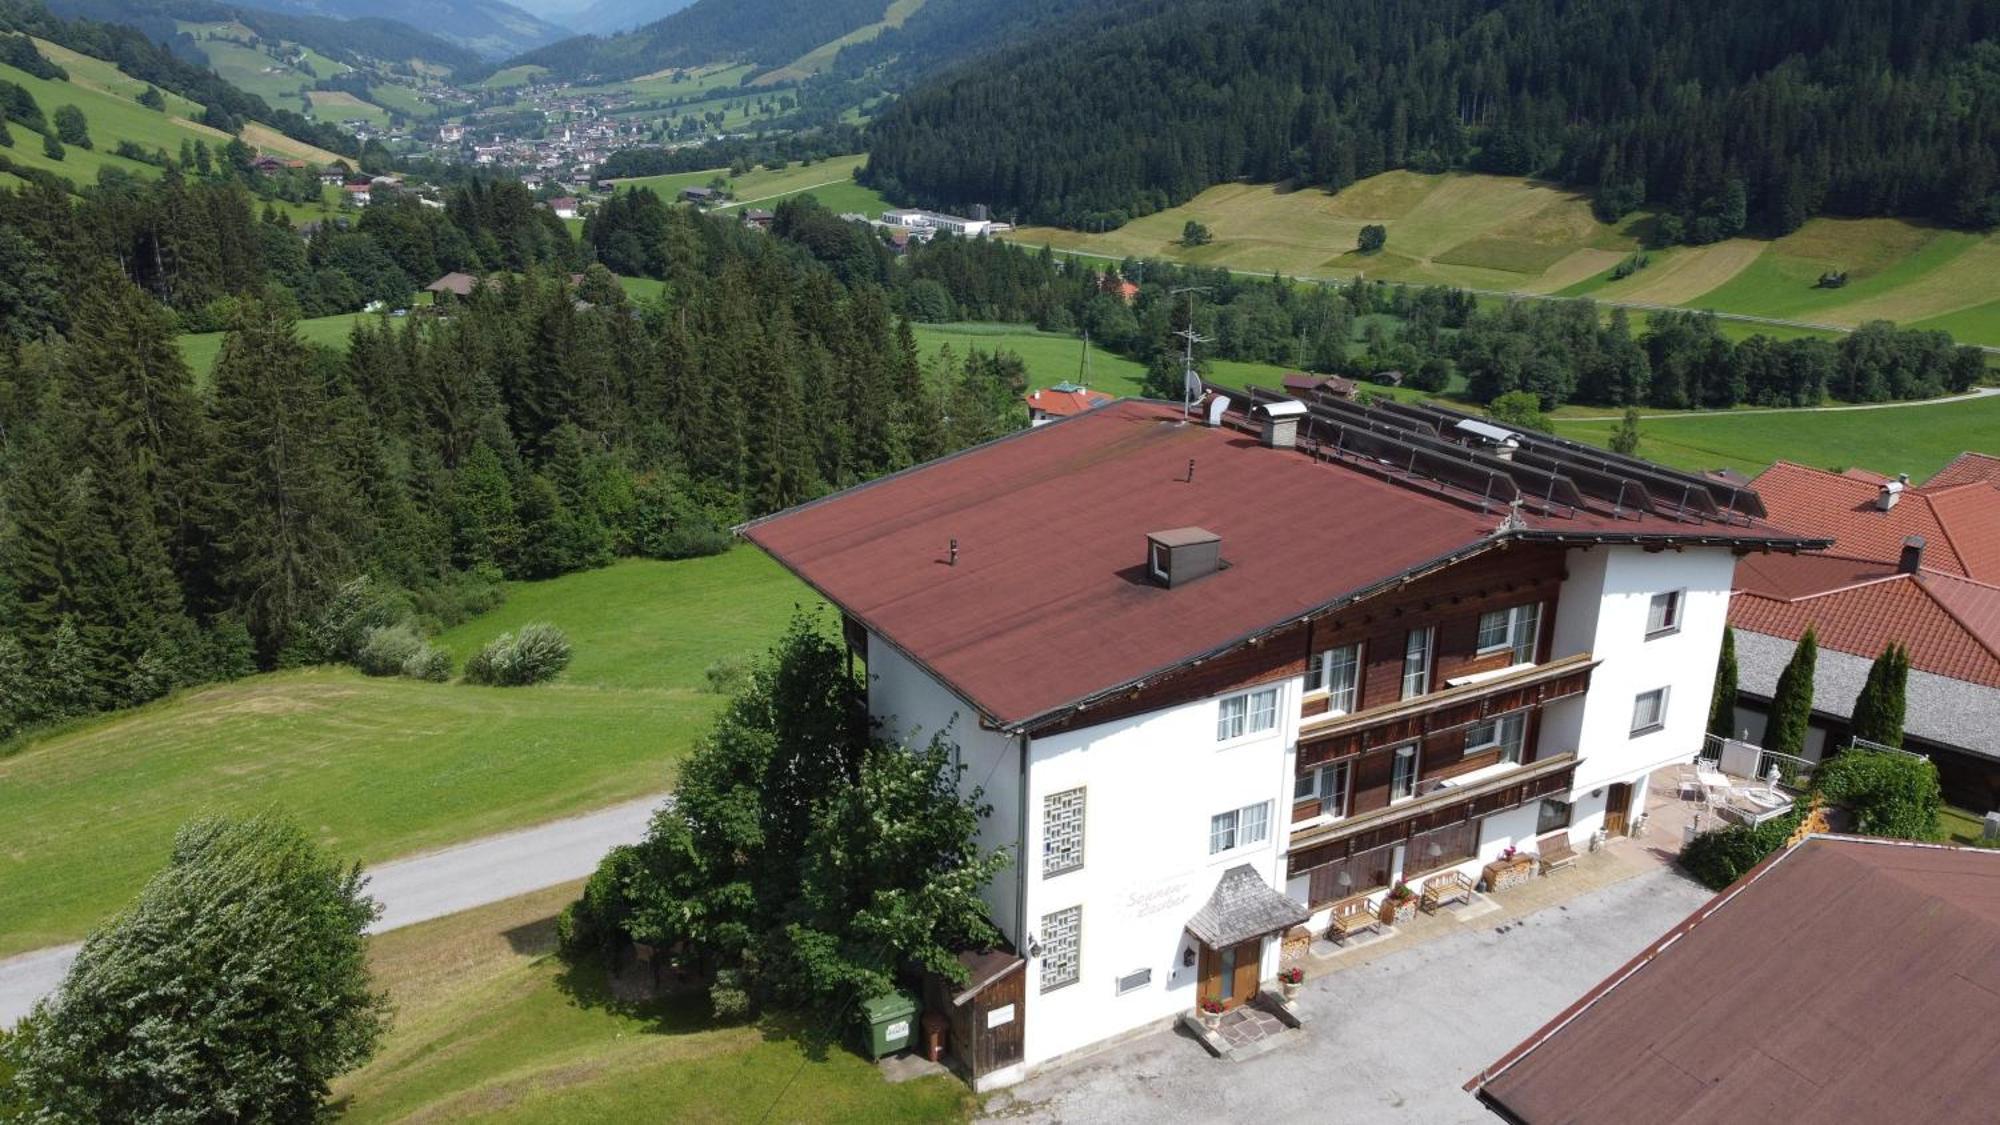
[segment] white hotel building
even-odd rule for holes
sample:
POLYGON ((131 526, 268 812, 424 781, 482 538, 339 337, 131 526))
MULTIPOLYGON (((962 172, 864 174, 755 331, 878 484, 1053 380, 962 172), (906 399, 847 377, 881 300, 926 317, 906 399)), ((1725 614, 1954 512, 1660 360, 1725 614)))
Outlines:
POLYGON ((1767 524, 1755 494, 1551 438, 1497 436, 1446 411, 1319 402, 1185 421, 1178 406, 1127 399, 755 522, 744 534, 836 604, 867 675, 870 714, 913 742, 947 729, 993 811, 983 835, 1017 861, 987 889, 991 917, 1009 946, 964 959, 973 976, 953 997, 954 1054, 982 1087, 1013 1081, 1039 1065, 1187 1013, 1204 996, 1239 1005, 1277 972, 1279 937, 1301 923, 1317 935, 1336 904, 1457 869, 1473 877, 1506 849, 1564 829, 1576 846, 1633 824, 1651 770, 1693 756, 1701 742, 1736 560, 1743 552, 1800 550, 1817 544, 1767 524))

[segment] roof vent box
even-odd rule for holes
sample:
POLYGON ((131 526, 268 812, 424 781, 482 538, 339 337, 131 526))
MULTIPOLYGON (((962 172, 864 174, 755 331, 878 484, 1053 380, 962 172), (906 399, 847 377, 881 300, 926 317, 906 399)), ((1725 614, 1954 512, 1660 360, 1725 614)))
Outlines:
POLYGON ((1294 400, 1283 400, 1257 405, 1256 411, 1261 423, 1261 443, 1270 448, 1295 448, 1298 420, 1307 414, 1308 410, 1304 404, 1294 400))
POLYGON ((1220 570, 1220 536, 1200 527, 1184 527, 1147 534, 1147 572, 1155 583, 1171 588, 1182 585, 1220 570))

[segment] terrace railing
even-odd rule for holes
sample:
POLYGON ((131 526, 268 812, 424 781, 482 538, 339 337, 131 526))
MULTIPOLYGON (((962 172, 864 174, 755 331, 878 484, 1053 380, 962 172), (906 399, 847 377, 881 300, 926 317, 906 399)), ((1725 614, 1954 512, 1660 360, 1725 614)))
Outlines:
POLYGON ((1770 750, 1741 739, 1725 738, 1711 734, 1706 736, 1697 763, 1729 776, 1769 782, 1775 769, 1778 784, 1788 789, 1801 790, 1808 786, 1817 763, 1809 759, 1770 750))
POLYGON ((1863 750, 1904 756, 1927 761, 1929 756, 1858 737, 1851 737, 1847 749, 1863 750))

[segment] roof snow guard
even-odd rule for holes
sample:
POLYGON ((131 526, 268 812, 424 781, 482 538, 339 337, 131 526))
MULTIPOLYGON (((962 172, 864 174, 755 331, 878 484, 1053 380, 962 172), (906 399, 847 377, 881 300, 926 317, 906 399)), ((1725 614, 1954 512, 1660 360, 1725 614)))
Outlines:
POLYGON ((1222 948, 1302 924, 1310 917, 1310 912, 1287 896, 1271 888, 1250 864, 1239 864, 1225 872, 1208 902, 1187 923, 1186 929, 1211 948, 1222 948))

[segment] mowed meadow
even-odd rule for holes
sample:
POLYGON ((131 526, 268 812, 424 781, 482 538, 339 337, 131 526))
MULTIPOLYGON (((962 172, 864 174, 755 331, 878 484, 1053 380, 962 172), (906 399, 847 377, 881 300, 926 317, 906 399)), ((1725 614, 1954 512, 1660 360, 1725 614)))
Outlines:
POLYGON ((1595 219, 1587 196, 1557 185, 1511 177, 1393 171, 1364 180, 1339 192, 1239 183, 1214 186, 1184 204, 1100 234, 1031 226, 1009 236, 1020 242, 1111 257, 1156 256, 1240 270, 1325 278, 1355 277, 1698 309, 1844 328, 1883 318, 1907 326, 1945 329, 1961 342, 2000 346, 2000 237, 1902 220, 1815 218, 1790 235, 1773 240, 1736 238, 1706 246, 1642 250, 1647 216, 1633 215, 1613 226, 1595 219), (1363 225, 1384 225, 1389 237, 1382 251, 1364 256, 1354 248, 1363 225), (1183 247, 1179 240, 1188 221, 1202 222, 1213 236, 1205 246, 1183 247), (1648 265, 1619 280, 1611 276, 1621 263, 1643 252, 1648 265), (1818 288, 1821 274, 1845 271, 1848 281, 1840 288, 1818 288))
POLYGON ((576 657, 555 683, 520 689, 368 678, 347 668, 321 667, 270 673, 192 691, 28 741, 0 758, 0 957, 79 938, 130 896, 163 861, 177 826, 199 813, 281 807, 337 854, 371 862, 580 812, 671 787, 675 764, 726 701, 708 689, 704 672, 715 661, 756 656, 780 634, 797 606, 817 604, 809 591, 761 554, 743 546, 719 557, 671 562, 633 560, 540 583, 513 583, 505 605, 440 637, 460 660, 496 634, 529 621, 551 621, 568 631, 576 657))

